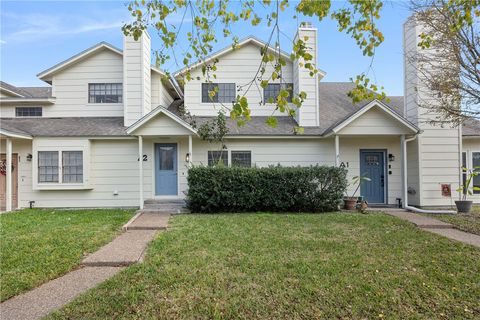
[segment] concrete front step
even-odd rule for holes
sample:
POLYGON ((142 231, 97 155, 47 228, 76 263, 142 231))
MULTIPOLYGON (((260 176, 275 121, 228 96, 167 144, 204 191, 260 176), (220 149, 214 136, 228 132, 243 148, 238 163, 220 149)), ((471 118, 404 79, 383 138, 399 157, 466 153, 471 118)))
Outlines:
POLYGON ((134 231, 128 231, 122 234, 108 244, 104 246, 99 250, 88 256, 82 261, 82 265, 87 266, 109 266, 111 267, 126 266, 136 263, 140 260, 147 245, 153 238, 157 230, 136 230, 134 231))
POLYGON ((144 201, 144 210, 150 212, 156 211, 158 213, 169 213, 174 214, 187 213, 191 212, 186 208, 186 202, 182 199, 178 200, 173 199, 169 200, 148 199, 144 201))

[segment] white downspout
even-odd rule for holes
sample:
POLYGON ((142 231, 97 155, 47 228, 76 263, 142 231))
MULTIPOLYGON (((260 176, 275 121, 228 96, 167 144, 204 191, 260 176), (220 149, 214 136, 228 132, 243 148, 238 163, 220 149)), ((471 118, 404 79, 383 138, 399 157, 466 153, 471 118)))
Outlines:
POLYGON ((455 214, 457 211, 447 210, 426 210, 418 208, 412 206, 408 206, 408 198, 407 175, 408 177, 407 170, 407 143, 412 141, 416 139, 417 135, 411 138, 407 139, 406 140, 405 135, 401 135, 402 149, 402 175, 403 207, 404 209, 418 213, 443 214, 455 214))

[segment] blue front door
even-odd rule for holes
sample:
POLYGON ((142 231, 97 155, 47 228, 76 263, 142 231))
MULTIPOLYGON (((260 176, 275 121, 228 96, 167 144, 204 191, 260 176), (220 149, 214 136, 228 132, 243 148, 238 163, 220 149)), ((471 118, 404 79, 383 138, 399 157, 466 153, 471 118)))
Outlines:
POLYGON ((371 181, 363 181, 360 190, 362 196, 370 203, 385 203, 385 153, 382 151, 376 151, 362 150, 360 153, 360 173, 371 179, 371 181))
POLYGON ((177 144, 155 144, 155 195, 177 195, 178 193, 177 189, 178 185, 177 164, 177 144))

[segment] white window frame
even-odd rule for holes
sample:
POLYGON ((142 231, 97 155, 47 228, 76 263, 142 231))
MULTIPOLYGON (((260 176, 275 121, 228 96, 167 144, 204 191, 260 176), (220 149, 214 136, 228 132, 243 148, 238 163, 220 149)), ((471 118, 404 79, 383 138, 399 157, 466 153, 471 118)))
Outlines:
POLYGON ((43 140, 37 141, 34 140, 34 144, 32 152, 33 157, 32 162, 32 174, 33 190, 76 190, 91 189, 89 176, 90 170, 90 144, 89 140, 82 139, 72 140, 59 139, 57 140, 53 140, 47 141, 43 140), (83 182, 79 183, 63 183, 63 151, 82 151, 83 173, 83 182), (39 182, 38 163, 38 153, 41 151, 45 151, 58 152, 58 182, 39 182))
MULTIPOLYGON (((224 150, 227 152, 228 158, 228 162, 227 160, 228 166, 228 167, 232 167, 232 151, 248 152, 248 150, 251 154, 251 168, 256 167, 255 156, 255 155, 254 151, 250 149, 250 150, 243 148, 241 149, 230 149, 224 150)), ((208 167, 208 151, 219 151, 217 150, 208 150, 206 155, 207 159, 206 163, 208 167)))

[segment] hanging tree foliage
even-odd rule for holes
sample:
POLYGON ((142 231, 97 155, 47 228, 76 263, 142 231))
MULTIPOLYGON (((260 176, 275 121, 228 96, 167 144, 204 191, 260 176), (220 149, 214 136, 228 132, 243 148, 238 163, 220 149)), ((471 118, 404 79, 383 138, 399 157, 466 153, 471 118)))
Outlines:
MULTIPOLYGON (((258 70, 249 82, 238 87, 238 94, 235 100, 230 104, 219 103, 221 115, 226 113, 241 126, 251 118, 250 103, 247 98, 247 93, 251 90, 260 90, 273 81, 283 82, 283 70, 286 65, 285 59, 282 55, 280 36, 282 32, 280 21, 294 21, 299 16, 315 17, 321 22, 327 17, 337 22, 338 31, 351 36, 364 56, 374 57, 376 48, 384 42, 384 36, 377 26, 384 0, 347 0, 342 7, 336 8, 332 7, 332 0, 303 0, 291 3, 286 0, 139 0, 129 3, 128 8, 133 18, 132 22, 123 26, 124 33, 138 39, 148 27, 153 27, 162 41, 162 47, 155 52, 157 65, 162 65, 171 58, 186 69, 184 78, 186 82, 193 79, 189 68, 192 62, 200 61, 202 73, 206 82, 213 82, 216 77, 218 59, 207 60, 217 42, 221 42, 228 38, 233 37, 232 49, 238 48, 239 39, 234 32, 236 25, 248 23, 255 27, 265 24, 271 29, 265 46, 262 50, 258 70), (183 48, 182 57, 177 57, 177 40, 181 34, 186 36, 187 44, 183 48), (293 16, 288 19, 279 19, 289 6, 293 6, 293 16), (168 24, 169 17, 180 17, 181 21, 175 24, 168 24), (187 17, 191 20, 191 26, 187 28, 185 21, 187 17), (221 33, 215 33, 219 28, 221 33)), ((348 94, 354 103, 375 98, 381 100, 387 98, 383 88, 370 80, 368 73, 372 66, 372 62, 366 72, 352 77, 351 81, 356 85, 348 94)), ((301 91, 290 97, 291 93, 283 86, 276 100, 272 101, 276 111, 293 115, 306 99, 306 93, 301 91)), ((301 67, 306 69, 313 78, 319 71, 306 45, 307 39, 297 39, 292 45, 291 59, 301 61, 301 67)), ((468 14, 478 16, 478 0, 446 0, 442 1, 461 3, 457 7, 458 20, 461 24, 468 20, 468 14)), ((266 119, 266 124, 274 127, 278 124, 273 114, 266 119)), ((210 134, 203 138, 209 139, 217 134, 205 129, 210 134)), ((217 127, 223 121, 219 119, 209 127, 217 127)), ((217 93, 214 87, 208 94, 213 98, 217 93)), ((295 128, 295 133, 301 133, 303 128, 295 128)))

